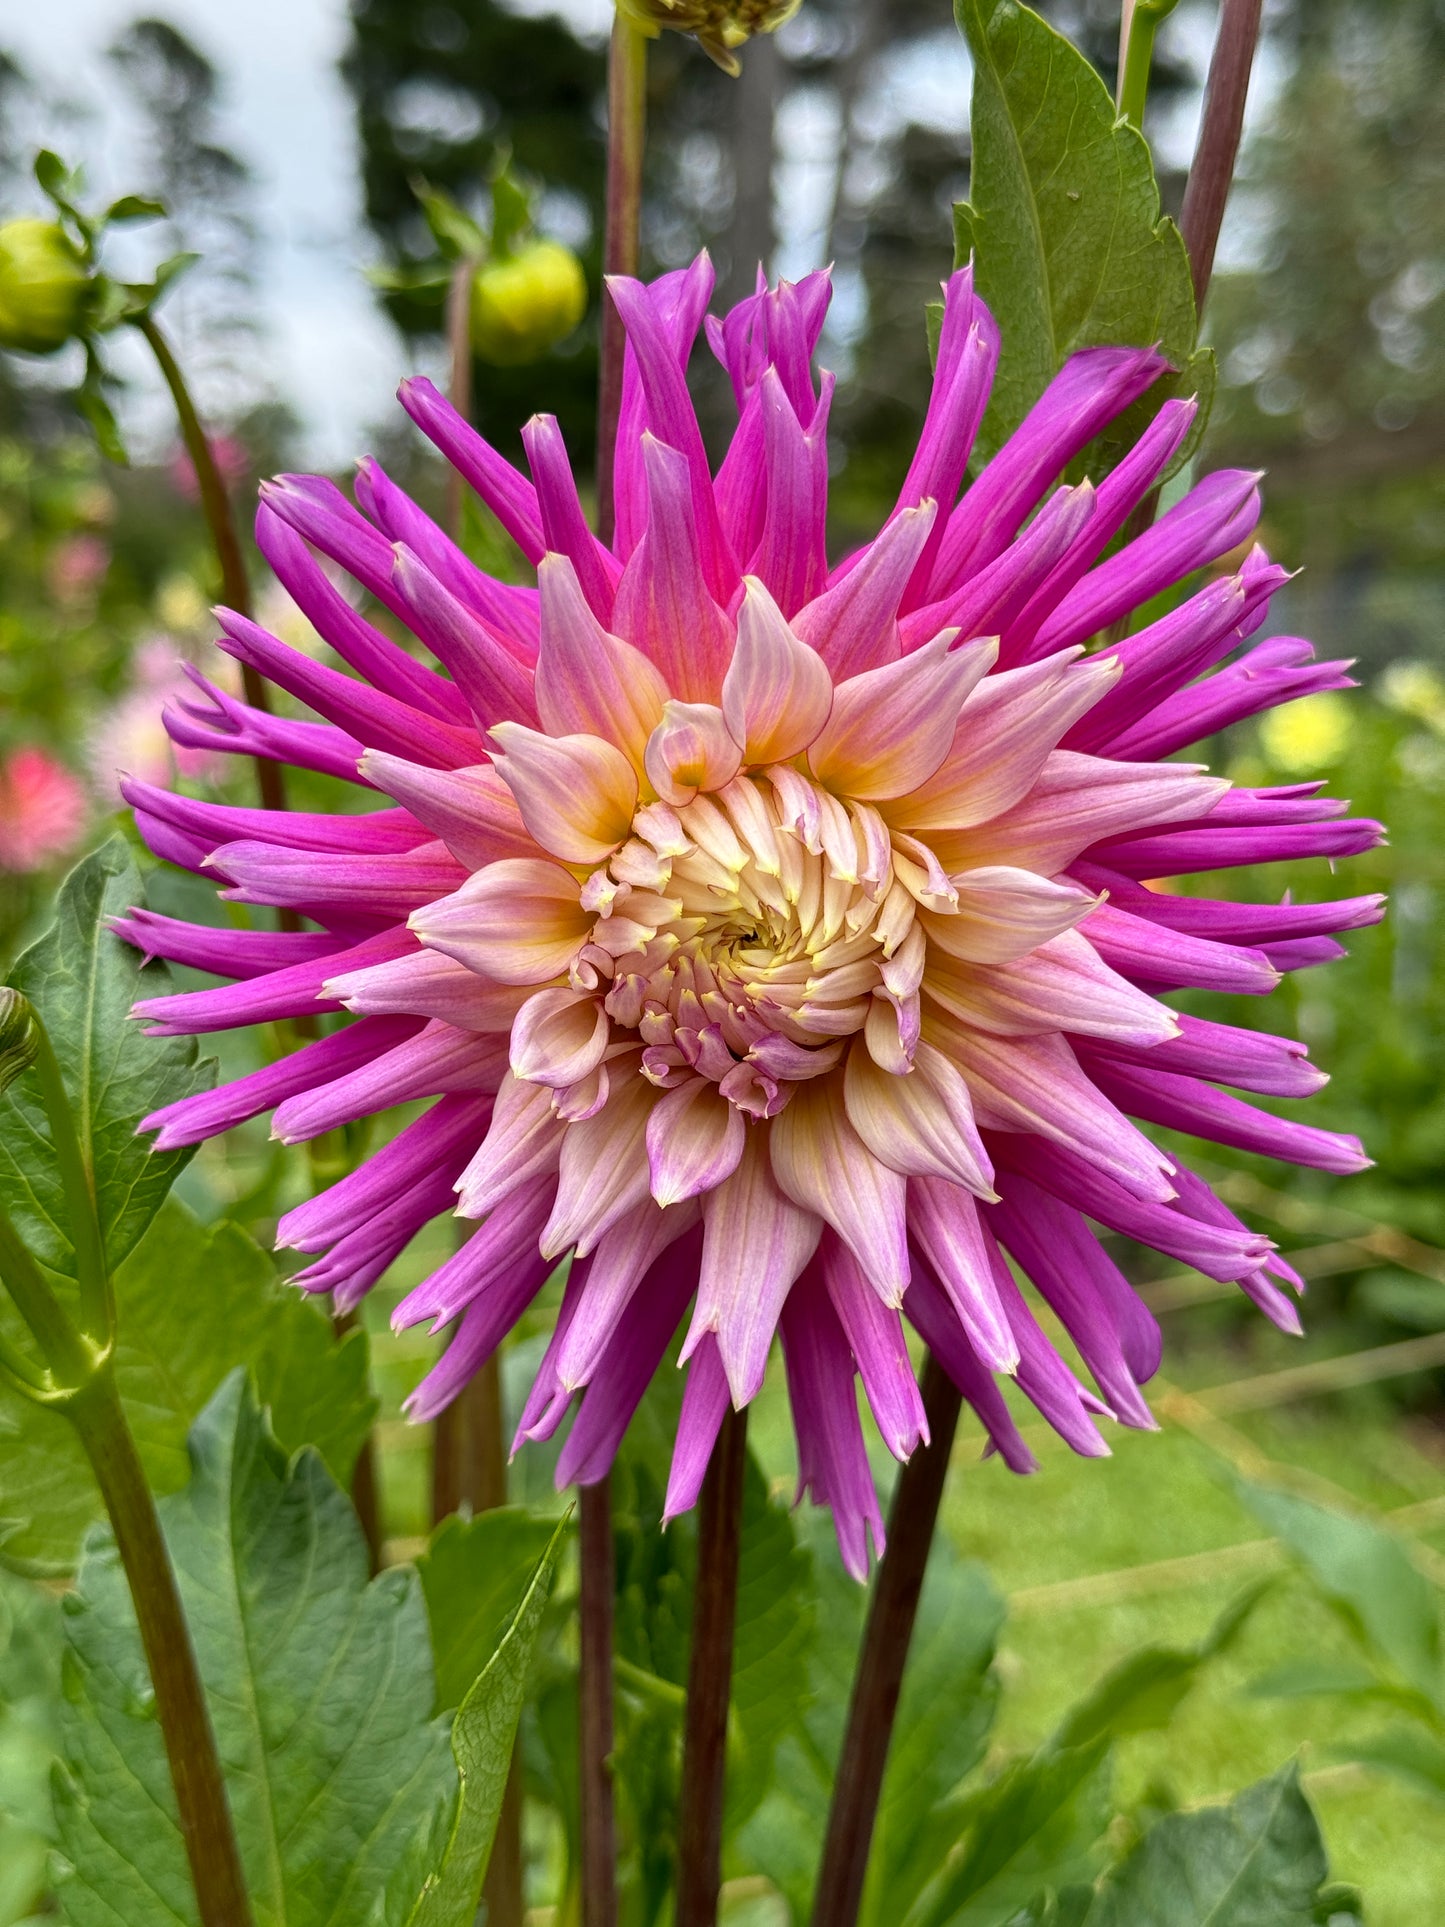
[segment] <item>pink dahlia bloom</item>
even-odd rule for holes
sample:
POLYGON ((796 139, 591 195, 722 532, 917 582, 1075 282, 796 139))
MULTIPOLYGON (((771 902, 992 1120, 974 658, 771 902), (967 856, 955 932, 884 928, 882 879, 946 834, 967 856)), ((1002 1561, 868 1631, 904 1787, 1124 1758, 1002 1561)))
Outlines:
POLYGON ((219 874, 232 900, 296 909, 316 927, 302 934, 201 930, 137 910, 122 928, 137 946, 240 981, 139 1006, 162 1035, 345 1009, 358 1019, 263 1070, 149 1118, 163 1145, 188 1144, 271 1107, 282 1140, 304 1139, 405 1100, 438 1100, 357 1171, 285 1218, 280 1239, 312 1256, 299 1281, 354 1305, 428 1219, 453 1207, 480 1228, 398 1308, 397 1322, 457 1326, 410 1408, 426 1419, 463 1387, 569 1252, 565 1297, 518 1438, 549 1437, 578 1401, 558 1480, 596 1481, 678 1329, 688 1375, 667 1508, 692 1505, 726 1405, 751 1400, 780 1337, 805 1489, 833 1509, 846 1563, 860 1574, 883 1533, 854 1396, 858 1376, 886 1445, 902 1459, 926 1436, 903 1320, 927 1340, 1012 1468, 1033 1464, 999 1384, 1009 1377, 1080 1453, 1105 1453, 1099 1418, 1145 1427, 1160 1331, 1091 1228, 1099 1224, 1239 1285, 1280 1326, 1297 1330, 1290 1267, 1139 1127, 1151 1123, 1342 1173, 1365 1163, 1357 1141, 1275 1118, 1219 1086, 1295 1098, 1323 1082, 1297 1043, 1172 1013, 1160 993, 1190 985, 1264 995, 1290 970, 1338 954, 1331 933, 1378 917, 1377 897, 1316 905, 1220 903, 1149 889, 1149 881, 1285 857, 1359 852, 1379 834, 1309 786, 1242 791, 1170 756, 1190 741, 1273 704, 1348 680, 1294 638, 1250 644, 1285 573, 1258 551, 1122 642, 1085 655, 1085 640, 1241 543, 1260 513, 1254 474, 1212 474, 1138 540, 1106 552, 1186 435, 1194 404, 1167 401, 1128 458, 1098 484, 1052 488, 1062 469, 1163 371, 1152 350, 1081 352, 959 499, 998 353, 996 328, 964 271, 949 282, 933 400, 896 506, 875 541, 831 567, 824 548, 829 378, 811 372, 829 282, 763 289, 706 331, 734 386, 740 425, 714 477, 684 380, 713 279, 706 259, 650 285, 614 284, 629 340, 611 548, 589 531, 555 420, 527 425, 528 481, 418 379, 400 398, 537 566, 535 589, 485 577, 372 460, 361 463, 354 508, 329 481, 287 476, 263 488, 258 540, 283 584, 356 675, 321 666, 230 612, 221 645, 311 707, 317 722, 267 717, 204 682, 167 719, 178 743, 275 758, 358 781, 386 802, 365 815, 268 815, 129 786, 141 828, 159 856, 219 874), (423 667, 341 598, 312 550, 343 564, 443 665, 423 667), (1049 1339, 1007 1258, 1059 1318, 1093 1384, 1083 1384, 1049 1339))
POLYGON ((18 748, 0 764, 0 870, 23 874, 38 871, 75 849, 85 831, 90 811, 83 787, 69 769, 34 745, 18 748))

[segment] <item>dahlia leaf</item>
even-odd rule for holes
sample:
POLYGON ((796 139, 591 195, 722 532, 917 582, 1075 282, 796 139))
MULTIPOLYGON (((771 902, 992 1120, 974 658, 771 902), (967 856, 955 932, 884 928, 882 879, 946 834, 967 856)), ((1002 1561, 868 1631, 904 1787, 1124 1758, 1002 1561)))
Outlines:
POLYGON ((556 1532, 557 1519, 509 1505, 484 1512, 469 1520, 453 1515, 441 1523, 418 1562, 432 1632, 438 1711, 458 1707, 497 1648, 515 1612, 519 1598, 556 1532))
POLYGON ((1075 1749, 1046 1748, 1011 1767, 965 1804, 959 1816, 963 1849, 908 1917, 908 1927, 995 1927, 1047 1886, 1061 1887, 1091 1875, 1099 1842, 1110 1820, 1110 1742, 1105 1738, 1075 1749))
MULTIPOLYGON (((11 980, 44 1017, 73 1107, 84 1155, 91 1173, 107 1258, 113 1268, 134 1248, 190 1156, 192 1148, 157 1154, 136 1130, 142 1118, 163 1105, 211 1086, 214 1062, 199 1062, 194 1038, 148 1039, 128 1015, 138 995, 168 988, 164 966, 140 966, 135 951, 112 935, 108 925, 142 899, 142 882, 125 841, 117 835, 81 863, 60 887, 54 925, 17 960, 11 980)), ((40 1263, 68 1278, 76 1274, 63 1186, 51 1152, 47 1120, 34 1078, 20 1078, 0 1098, 0 1204, 40 1263)))
POLYGON ((779 1739, 800 1720, 807 1696, 807 1660, 814 1638, 815 1616, 811 1558, 799 1541, 793 1517, 770 1499, 766 1477, 756 1457, 748 1452, 745 1472, 730 1704, 740 1742, 728 1765, 726 1826, 730 1831, 741 1825, 764 1796, 770 1782, 779 1739))
POLYGON ((429 1877, 408 1919, 408 1927, 473 1927, 507 1780, 526 1683, 557 1561, 570 1520, 565 1519, 552 1530, 550 1540, 500 1638, 458 1710, 452 1727, 452 1748, 461 1789, 452 1830, 441 1862, 429 1877))
MULTIPOLYGON (((433 1678, 423 1593, 413 1568, 393 1568, 367 1583, 367 1545, 349 1502, 313 1449, 289 1459, 274 1438, 243 1372, 228 1377, 191 1432, 192 1480, 159 1508, 209 1703, 256 1919, 300 1927, 398 1927, 409 1915, 422 1868, 435 1853, 455 1803, 457 1779, 444 1722, 432 1718, 433 1678)), ((89 1536, 75 1592, 66 1599, 66 1692, 61 1714, 63 1768, 55 1781, 58 1829, 67 1868, 60 1895, 71 1927, 173 1927, 198 1920, 164 1749, 124 1572, 107 1529, 89 1536)))
MULTIPOLYGON (((1196 315, 1187 253, 1177 226, 1162 213, 1149 146, 1137 129, 1117 115, 1112 98, 1096 70, 1070 42, 1019 0, 956 0, 956 17, 974 58, 970 200, 955 207, 956 259, 960 266, 973 254, 977 288, 999 324, 1003 350, 974 457, 986 459, 999 449, 1073 351, 1099 345, 1159 346, 1179 375, 1152 388, 1145 404, 1151 413, 1169 393, 1199 394, 1201 409, 1173 467, 1183 464, 1202 431, 1214 380, 1213 356, 1196 348, 1196 315)), ((1111 427, 1094 474, 1130 445, 1141 424, 1131 410, 1111 427)))
POLYGON ((1075 1747, 1105 1736, 1111 1738, 1164 1728, 1196 1682, 1202 1666, 1229 1648, 1255 1607, 1273 1583, 1272 1577, 1247 1588, 1221 1612, 1213 1627, 1197 1645, 1185 1648, 1147 1646, 1122 1659, 1065 1717, 1053 1740, 1056 1746, 1075 1747))
MULTIPOLYGON (((368 1383, 368 1347, 364 1333, 353 1330, 338 1342, 324 1313, 278 1279, 271 1259, 235 1224, 203 1225, 179 1199, 171 1198, 114 1279, 118 1321, 116 1369, 119 1388, 150 1484, 159 1494, 178 1491, 190 1475, 185 1435, 224 1375, 240 1364, 251 1368, 277 1437, 288 1452, 314 1444, 337 1479, 347 1481, 376 1408, 368 1383)), ((86 1526, 102 1515, 99 1493, 73 1430, 63 1418, 0 1386, 0 1560, 35 1574, 58 1576, 72 1572, 86 1526)))
POLYGON ((998 1700, 998 1681, 992 1666, 1005 1606, 981 1564, 955 1560, 941 1543, 931 1556, 926 1590, 910 1652, 902 1706, 908 1722, 895 1728, 872 1850, 863 1919, 873 1927, 889 1927, 903 1916, 958 1839, 958 1817, 951 1797, 961 1781, 983 1759, 998 1700))
POLYGON ((1445 1710, 1438 1595, 1394 1534, 1364 1519, 1331 1510, 1283 1490, 1240 1482, 1240 1497, 1306 1568, 1358 1641, 1429 1705, 1445 1710))
POLYGON ((1291 1762, 1274 1775, 1242 1792, 1229 1805, 1170 1815, 1159 1821, 1105 1882, 1087 1919, 1088 1927, 1142 1927, 1157 1921, 1189 1921, 1193 1927, 1251 1927, 1266 1920, 1273 1927, 1309 1927, 1319 1919, 1320 1891, 1329 1871, 1319 1826, 1299 1783, 1298 1764, 1291 1762))

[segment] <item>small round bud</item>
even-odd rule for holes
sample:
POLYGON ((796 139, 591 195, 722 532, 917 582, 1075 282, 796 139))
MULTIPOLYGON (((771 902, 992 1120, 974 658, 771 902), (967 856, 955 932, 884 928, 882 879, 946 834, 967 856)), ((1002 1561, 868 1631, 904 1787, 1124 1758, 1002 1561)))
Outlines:
POLYGON ((481 360, 499 366, 518 365, 533 361, 574 330, 587 310, 587 286, 581 264, 571 251, 555 241, 539 240, 524 245, 513 255, 480 268, 473 280, 470 305, 470 331, 473 350, 481 360))
POLYGON ((0 225, 0 347, 40 354, 55 352, 74 335, 83 318, 90 294, 90 278, 80 252, 59 224, 33 218, 22 218, 0 225))
POLYGON ((735 78, 741 71, 735 50, 756 34, 774 32, 796 13, 802 0, 616 0, 620 12, 644 33, 654 37, 664 28, 691 34, 714 62, 735 78))
POLYGON ((0 1093, 35 1063, 39 1050, 39 1036, 32 1007, 21 993, 8 986, 0 986, 0 1093))

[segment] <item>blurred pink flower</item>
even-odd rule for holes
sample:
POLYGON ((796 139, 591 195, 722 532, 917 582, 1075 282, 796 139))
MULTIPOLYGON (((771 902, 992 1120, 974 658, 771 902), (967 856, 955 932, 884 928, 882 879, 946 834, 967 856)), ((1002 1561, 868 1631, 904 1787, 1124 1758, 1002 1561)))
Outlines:
POLYGON ((99 534, 79 533, 63 539, 52 550, 47 567, 47 581, 52 594, 61 601, 72 602, 83 598, 98 587, 108 568, 111 556, 110 546, 99 534))
POLYGON ((85 791, 75 776, 63 765, 35 746, 22 746, 0 764, 0 871, 23 873, 35 872, 75 847, 84 832, 89 812, 85 791))
MULTIPOLYGON (((210 438, 212 452, 223 479, 229 486, 243 480, 250 471, 251 456, 244 444, 232 437, 217 435, 210 438)), ((199 500, 199 491, 194 466, 189 455, 183 447, 175 452, 170 465, 171 479, 178 492, 191 501, 199 500)))
POLYGON ((214 774, 221 760, 217 754, 172 743, 164 725, 162 705, 191 691, 179 645, 167 637, 156 637, 140 646, 132 661, 133 686, 98 717, 87 743, 92 788, 108 807, 118 807, 122 801, 120 783, 127 776, 146 782, 166 784, 177 778, 204 779, 214 774))

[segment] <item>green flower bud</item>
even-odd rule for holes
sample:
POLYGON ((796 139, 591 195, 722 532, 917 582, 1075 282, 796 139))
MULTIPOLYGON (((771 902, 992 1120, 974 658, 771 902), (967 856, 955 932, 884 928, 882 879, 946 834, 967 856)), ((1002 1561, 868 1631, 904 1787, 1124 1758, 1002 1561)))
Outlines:
POLYGON ((802 0, 617 0, 618 10, 644 33, 654 37, 664 28, 691 34, 720 68, 735 77, 742 71, 734 51, 757 33, 771 33, 784 24, 797 10, 802 0))
POLYGON ((80 252, 59 224, 25 217, 0 225, 0 347, 43 355, 58 350, 77 332, 90 296, 90 277, 80 252))
POLYGON ((0 1093, 35 1063, 39 1050, 39 1037, 32 1007, 22 994, 8 986, 0 986, 0 1093))
POLYGON ((581 264, 571 250, 553 241, 539 240, 522 245, 514 254, 481 267, 473 280, 470 304, 470 330, 473 350, 481 360, 497 366, 519 365, 535 360, 576 328, 587 308, 587 286, 581 264))

